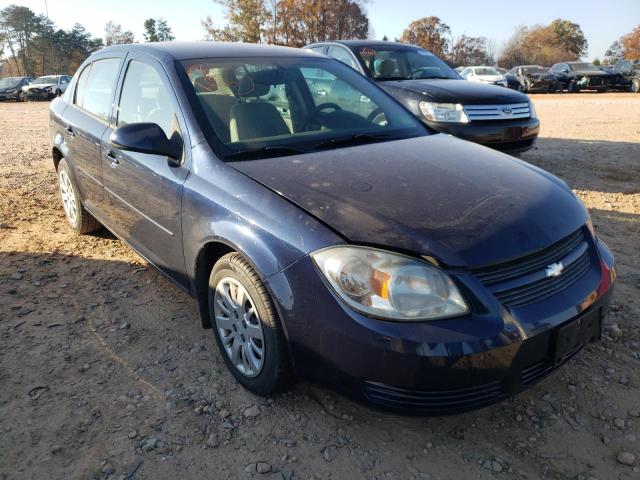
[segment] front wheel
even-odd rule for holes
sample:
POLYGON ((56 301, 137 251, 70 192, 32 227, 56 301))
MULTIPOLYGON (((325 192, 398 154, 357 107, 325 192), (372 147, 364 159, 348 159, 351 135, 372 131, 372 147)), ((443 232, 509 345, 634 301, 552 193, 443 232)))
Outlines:
POLYGON ((634 93, 639 93, 640 91, 640 79, 635 79, 632 83, 631 87, 631 91, 634 93))
POLYGON ((21 102, 22 102, 26 101, 26 97, 23 91, 19 91, 16 97, 16 101, 21 102))
POLYGON ((576 93, 580 90, 577 87, 576 82, 573 80, 571 80, 568 84, 567 91, 570 93, 576 93))
POLYGON ((224 255, 214 266, 210 275, 208 294, 209 314, 217 343, 226 364, 237 381, 253 393, 264 396, 273 394, 283 390, 290 384, 292 376, 287 346, 281 324, 266 287, 250 264, 237 252, 224 255))
POLYGON ((65 159, 61 159, 57 169, 58 183, 61 200, 67 221, 70 227, 79 234, 84 234, 92 232, 101 228, 100 224, 84 207, 78 193, 78 188, 71 171, 65 159))

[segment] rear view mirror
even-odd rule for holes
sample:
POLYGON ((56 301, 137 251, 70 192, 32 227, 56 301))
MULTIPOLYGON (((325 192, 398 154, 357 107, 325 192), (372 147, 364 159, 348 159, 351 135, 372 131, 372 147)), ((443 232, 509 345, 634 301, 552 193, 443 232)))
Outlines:
POLYGON ((165 156, 174 161, 180 161, 182 157, 183 147, 182 139, 176 134, 169 140, 160 126, 154 123, 131 123, 118 128, 111 134, 110 141, 115 147, 122 150, 140 153, 160 155, 165 156))

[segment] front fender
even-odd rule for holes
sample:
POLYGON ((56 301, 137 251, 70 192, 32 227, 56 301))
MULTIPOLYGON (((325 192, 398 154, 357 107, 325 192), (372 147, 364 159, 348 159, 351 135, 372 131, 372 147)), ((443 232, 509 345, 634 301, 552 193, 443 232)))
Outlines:
POLYGON ((194 280, 199 253, 211 242, 219 242, 243 254, 254 267, 263 280, 284 269, 310 252, 332 245, 344 243, 344 239, 311 215, 277 193, 228 165, 218 160, 207 144, 201 144, 194 149, 192 172, 184 183, 183 204, 183 232, 185 260, 188 278, 194 280))

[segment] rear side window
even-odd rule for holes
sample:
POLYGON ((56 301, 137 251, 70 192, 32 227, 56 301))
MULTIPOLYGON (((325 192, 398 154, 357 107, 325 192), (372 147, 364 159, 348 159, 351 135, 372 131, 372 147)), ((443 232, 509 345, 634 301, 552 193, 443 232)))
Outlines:
POLYGON ((356 62, 346 49, 340 47, 330 46, 327 54, 332 57, 351 67, 352 68, 357 70, 358 67, 356 62))
POLYGON ((84 95, 86 88, 87 81, 91 68, 91 64, 86 66, 80 75, 77 82, 74 100, 74 104, 78 105, 78 106, 82 107, 84 95))
POLYGON ((114 58, 95 61, 83 71, 78 80, 78 85, 76 92, 75 104, 92 114, 106 121, 108 120, 111 109, 114 90, 119 69, 120 62, 120 58, 114 58))
POLYGON ((178 126, 174 123, 175 113, 170 99, 170 95, 158 72, 151 66, 133 59, 128 66, 123 85, 119 103, 117 125, 120 126, 132 123, 148 122, 158 124, 164 131, 169 139, 178 126))

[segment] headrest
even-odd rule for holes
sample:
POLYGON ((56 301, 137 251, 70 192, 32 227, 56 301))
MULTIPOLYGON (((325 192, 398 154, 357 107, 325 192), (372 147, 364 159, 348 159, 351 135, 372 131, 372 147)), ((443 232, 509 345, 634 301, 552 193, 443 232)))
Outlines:
POLYGON ((395 72, 396 68, 396 64, 395 60, 390 59, 386 59, 380 63, 378 71, 379 75, 383 77, 388 77, 392 76, 395 72))
POLYGON ((217 82, 214 77, 208 75, 204 75, 195 79, 194 83, 194 87, 197 93, 201 93, 210 92, 214 92, 218 90, 218 86, 217 82))
POLYGON ((238 87, 237 95, 243 97, 260 97, 265 95, 269 92, 270 88, 270 84, 260 83, 254 81, 253 76, 247 74, 239 80, 238 87))

